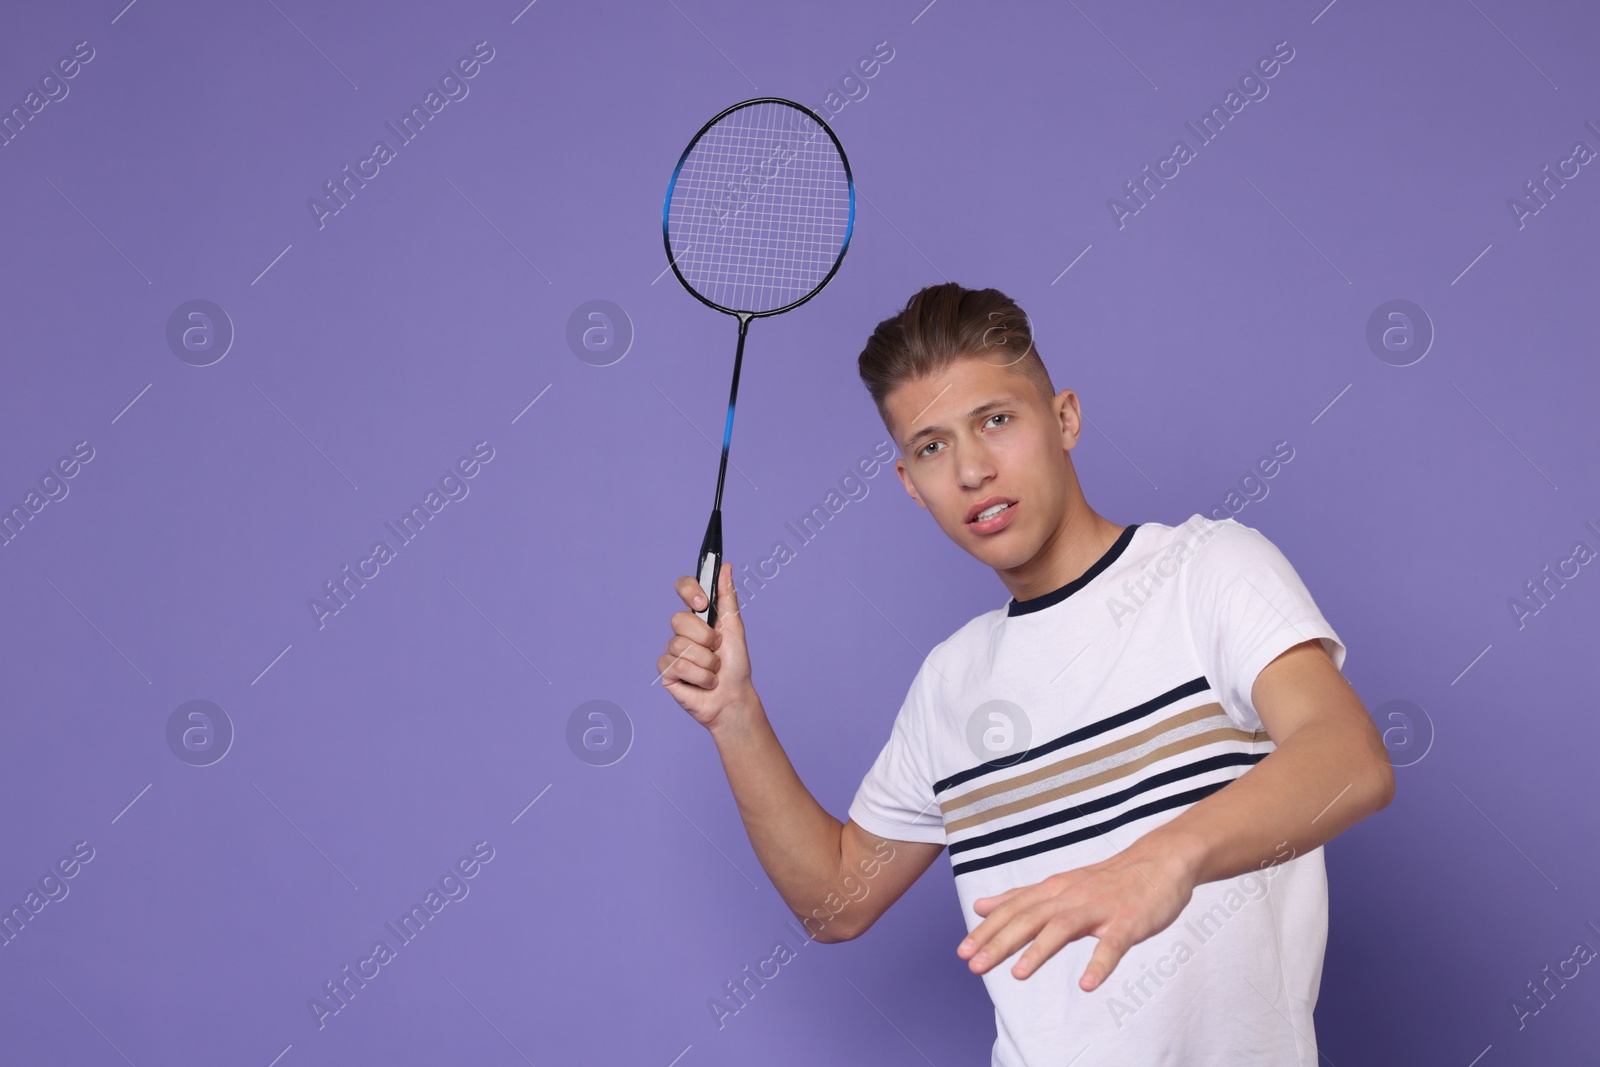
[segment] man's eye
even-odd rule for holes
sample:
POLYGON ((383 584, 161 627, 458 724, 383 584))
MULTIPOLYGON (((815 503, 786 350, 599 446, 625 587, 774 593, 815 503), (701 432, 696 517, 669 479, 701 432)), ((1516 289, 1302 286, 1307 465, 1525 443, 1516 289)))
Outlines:
POLYGON ((990 421, 994 420, 992 419, 1003 418, 1010 419, 1012 416, 1006 413, 998 413, 991 416, 990 421))
POLYGON ((919 455, 929 455, 931 454, 929 450, 943 443, 935 441, 923 446, 923 448, 919 450, 919 455))

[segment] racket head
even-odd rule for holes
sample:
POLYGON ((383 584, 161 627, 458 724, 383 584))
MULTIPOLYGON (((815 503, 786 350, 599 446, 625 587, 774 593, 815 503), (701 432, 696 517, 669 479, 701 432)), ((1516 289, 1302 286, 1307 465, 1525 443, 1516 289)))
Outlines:
POLYGON ((802 304, 823 288, 837 270, 849 245, 855 214, 853 177, 841 143, 822 118, 805 106, 779 97, 760 97, 734 104, 708 121, 692 139, 674 169, 663 206, 663 238, 670 266, 684 287, 709 307, 746 319, 774 315, 802 304))

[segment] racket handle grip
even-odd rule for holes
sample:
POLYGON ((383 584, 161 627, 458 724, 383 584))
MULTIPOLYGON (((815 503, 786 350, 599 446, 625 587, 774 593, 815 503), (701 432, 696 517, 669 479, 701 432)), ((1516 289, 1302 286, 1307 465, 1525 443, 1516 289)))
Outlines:
POLYGON ((717 620, 718 595, 718 579, 722 562, 721 514, 718 508, 712 514, 701 546, 696 574, 707 599, 707 609, 694 613, 714 628, 717 620))

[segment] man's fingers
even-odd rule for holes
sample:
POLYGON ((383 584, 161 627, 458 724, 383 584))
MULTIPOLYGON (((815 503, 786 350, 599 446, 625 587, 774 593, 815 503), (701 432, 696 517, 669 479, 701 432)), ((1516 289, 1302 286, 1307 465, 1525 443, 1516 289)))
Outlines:
POLYGON ((992 909, 1010 899, 1021 891, 1025 887, 1015 887, 996 895, 980 898, 974 902, 974 909, 978 914, 987 916, 992 909))
POLYGON ((720 669, 720 656, 715 652, 698 643, 680 635, 669 639, 666 648, 667 654, 677 658, 679 662, 687 661, 715 673, 720 669))
POLYGON ((671 625, 674 632, 695 643, 715 650, 721 643, 721 634, 716 632, 703 619, 688 610, 672 614, 671 625))
POLYGON ((738 597, 736 585, 733 576, 732 566, 731 562, 723 561, 718 577, 719 587, 719 599, 728 603, 736 615, 738 607, 738 597))
POLYGON ((718 629, 735 628, 742 634, 743 630, 737 587, 733 575, 732 564, 724 561, 718 576, 718 629))
POLYGON ((980 974, 1011 955, 1032 939, 1056 913, 1061 905, 1049 897, 1041 901, 1036 894, 1020 893, 996 909, 970 933, 957 952, 967 956, 976 974, 980 974))
POLYGON ((978 909, 978 902, 974 902, 974 910, 985 917, 958 946, 958 954, 963 958, 970 958, 1001 930, 1020 911, 1045 892, 1037 885, 1030 885, 1011 889, 994 897, 981 899, 986 902, 982 911, 978 909))
POLYGON ((1054 918, 1045 923, 1012 970, 1014 977, 1021 979, 1027 978, 1063 947, 1088 932, 1083 926, 1082 912, 1070 912, 1054 918))
POLYGON ((710 689, 715 687, 718 678, 714 672, 681 655, 663 654, 658 660, 658 668, 664 687, 677 679, 704 689, 710 689))
POLYGON ((705 593, 697 579, 691 576, 680 576, 675 583, 675 589, 686 606, 693 611, 705 610, 706 602, 705 593))
POLYGON ((979 948, 969 961, 969 967, 975 974, 981 974, 1008 958, 1022 946, 1034 938, 1045 925, 1048 917, 1045 906, 1023 908, 1015 913, 985 941, 979 943, 979 948))
POLYGON ((1127 946, 1117 939, 1109 936, 1102 936, 1080 981, 1080 988, 1090 992, 1105 982, 1120 961, 1126 950, 1127 946))

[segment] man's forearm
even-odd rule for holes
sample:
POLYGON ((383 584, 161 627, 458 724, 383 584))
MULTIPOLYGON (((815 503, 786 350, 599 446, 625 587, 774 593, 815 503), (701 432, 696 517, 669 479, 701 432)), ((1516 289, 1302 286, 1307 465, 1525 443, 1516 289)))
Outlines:
POLYGON ((1344 722, 1311 722, 1300 728, 1249 771, 1138 840, 1126 852, 1132 860, 1179 861, 1195 885, 1231 877, 1311 851, 1384 806, 1392 794, 1392 771, 1380 745, 1374 752, 1373 733, 1344 722))
POLYGON ((754 692, 745 714, 723 716, 711 730, 749 838, 761 864, 784 901, 797 916, 804 917, 838 889, 841 879, 841 822, 823 809, 803 784, 777 738, 754 692))

